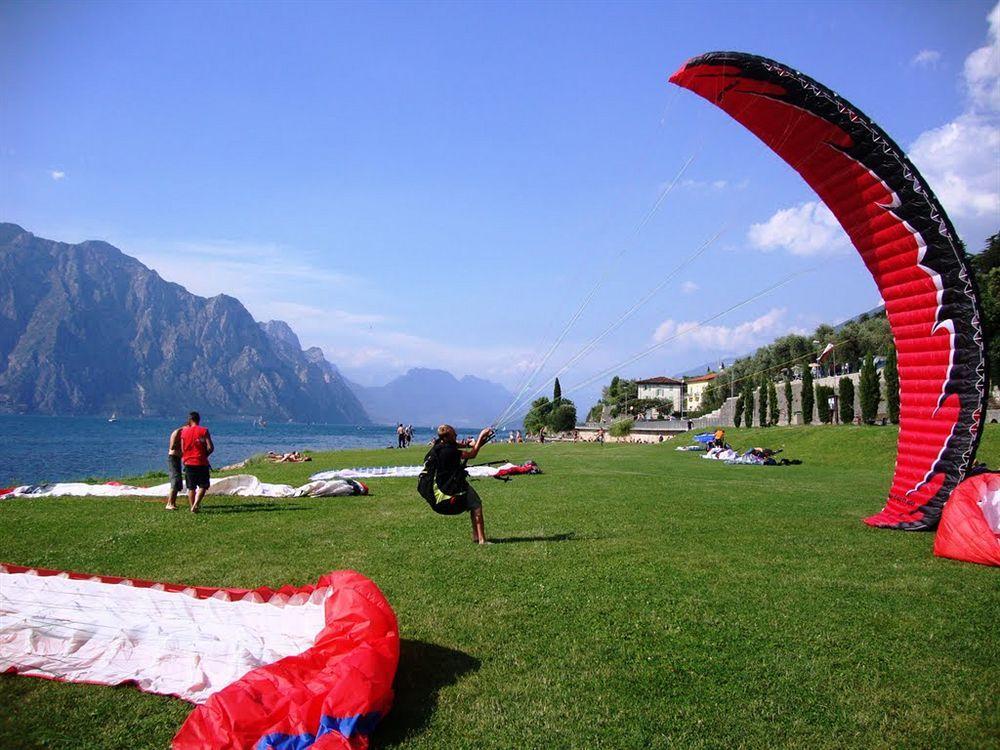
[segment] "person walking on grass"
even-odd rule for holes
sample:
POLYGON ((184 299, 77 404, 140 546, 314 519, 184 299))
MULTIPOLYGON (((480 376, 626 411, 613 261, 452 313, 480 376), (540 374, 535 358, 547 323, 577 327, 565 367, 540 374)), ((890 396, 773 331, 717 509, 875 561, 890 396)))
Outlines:
POLYGON ((181 430, 180 438, 185 480, 187 487, 191 513, 197 513, 200 509, 201 503, 206 491, 210 485, 210 470, 209 457, 214 451, 214 444, 208 429, 200 425, 200 415, 196 410, 189 413, 188 424, 181 430))
POLYGON ((423 470, 418 481, 418 491, 437 513, 444 515, 457 515, 468 511, 470 515, 473 542, 481 545, 488 544, 485 533, 482 502, 475 490, 468 483, 466 468, 467 461, 476 457, 481 449, 494 435, 492 428, 484 428, 471 446, 464 447, 459 444, 456 431, 451 425, 443 424, 438 427, 436 440, 425 457, 423 470))
POLYGON ((170 435, 168 443, 168 471, 170 487, 165 509, 169 511, 176 510, 176 500, 178 493, 183 491, 181 456, 182 452, 180 436, 184 426, 175 429, 170 435))

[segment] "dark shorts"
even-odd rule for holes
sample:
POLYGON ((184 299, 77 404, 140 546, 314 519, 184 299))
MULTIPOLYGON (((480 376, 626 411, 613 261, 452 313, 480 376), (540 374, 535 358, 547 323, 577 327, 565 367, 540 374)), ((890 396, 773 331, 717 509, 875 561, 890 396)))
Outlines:
POLYGON ((207 489, 210 485, 210 466, 189 466, 185 465, 184 470, 186 484, 189 491, 198 488, 203 488, 207 489))
POLYGON ((181 460, 179 456, 168 456, 168 470, 170 489, 173 491, 180 492, 184 489, 183 485, 181 464, 181 460))
POLYGON ((455 515, 476 509, 482 507, 482 502, 480 498, 473 488, 469 487, 466 491, 460 494, 453 496, 444 495, 439 489, 435 488, 435 494, 438 499, 432 507, 435 512, 445 515, 455 515))

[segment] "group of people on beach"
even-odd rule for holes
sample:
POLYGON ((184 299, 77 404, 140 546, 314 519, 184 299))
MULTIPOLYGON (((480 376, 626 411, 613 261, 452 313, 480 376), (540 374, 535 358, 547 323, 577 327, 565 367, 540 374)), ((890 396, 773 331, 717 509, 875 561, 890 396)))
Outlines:
POLYGON ((413 435, 413 424, 405 425, 399 422, 396 430, 397 436, 397 448, 406 448, 412 443, 413 435))

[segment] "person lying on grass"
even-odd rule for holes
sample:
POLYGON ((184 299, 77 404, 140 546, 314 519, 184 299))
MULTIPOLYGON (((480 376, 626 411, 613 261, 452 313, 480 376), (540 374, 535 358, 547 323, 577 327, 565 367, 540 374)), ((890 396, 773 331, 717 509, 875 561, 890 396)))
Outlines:
POLYGON ((476 457, 481 449, 494 435, 492 428, 484 428, 471 446, 459 445, 455 428, 443 423, 437 430, 437 437, 424 459, 424 469, 418 481, 418 491, 437 513, 444 515, 456 515, 469 511, 472 527, 472 540, 479 544, 487 544, 484 526, 482 502, 475 490, 469 485, 465 468, 468 460, 476 457))

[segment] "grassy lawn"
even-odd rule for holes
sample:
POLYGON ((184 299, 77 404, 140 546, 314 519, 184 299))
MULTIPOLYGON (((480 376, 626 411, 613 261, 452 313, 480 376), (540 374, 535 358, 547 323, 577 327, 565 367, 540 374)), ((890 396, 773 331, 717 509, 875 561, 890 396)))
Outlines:
MULTIPOLYGON (((880 509, 894 459, 895 431, 851 426, 732 431, 731 443, 781 446, 804 465, 770 468, 722 465, 660 445, 490 445, 479 460, 535 458, 546 473, 505 483, 481 479, 476 486, 485 503, 487 534, 500 543, 481 549, 470 544, 468 519, 434 516, 415 492, 415 480, 372 480, 373 497, 281 500, 211 499, 203 514, 164 513, 158 503, 139 500, 56 499, 0 502, 0 561, 196 584, 246 587, 311 582, 329 569, 354 568, 376 580, 396 609, 404 641, 395 708, 375 734, 375 748, 506 748, 823 747, 996 748, 1000 742, 1000 577, 997 570, 933 558, 932 535, 870 530, 859 519, 880 509)), ((9 676, 0 678, 0 748, 164 748, 191 708, 187 703, 126 688, 105 688, 9 676)), ((267 480, 297 484, 320 468, 419 462, 424 450, 321 453, 308 465, 253 465, 247 470, 267 480)), ((1000 429, 990 426, 978 455, 992 466, 1000 465, 1000 429)))

